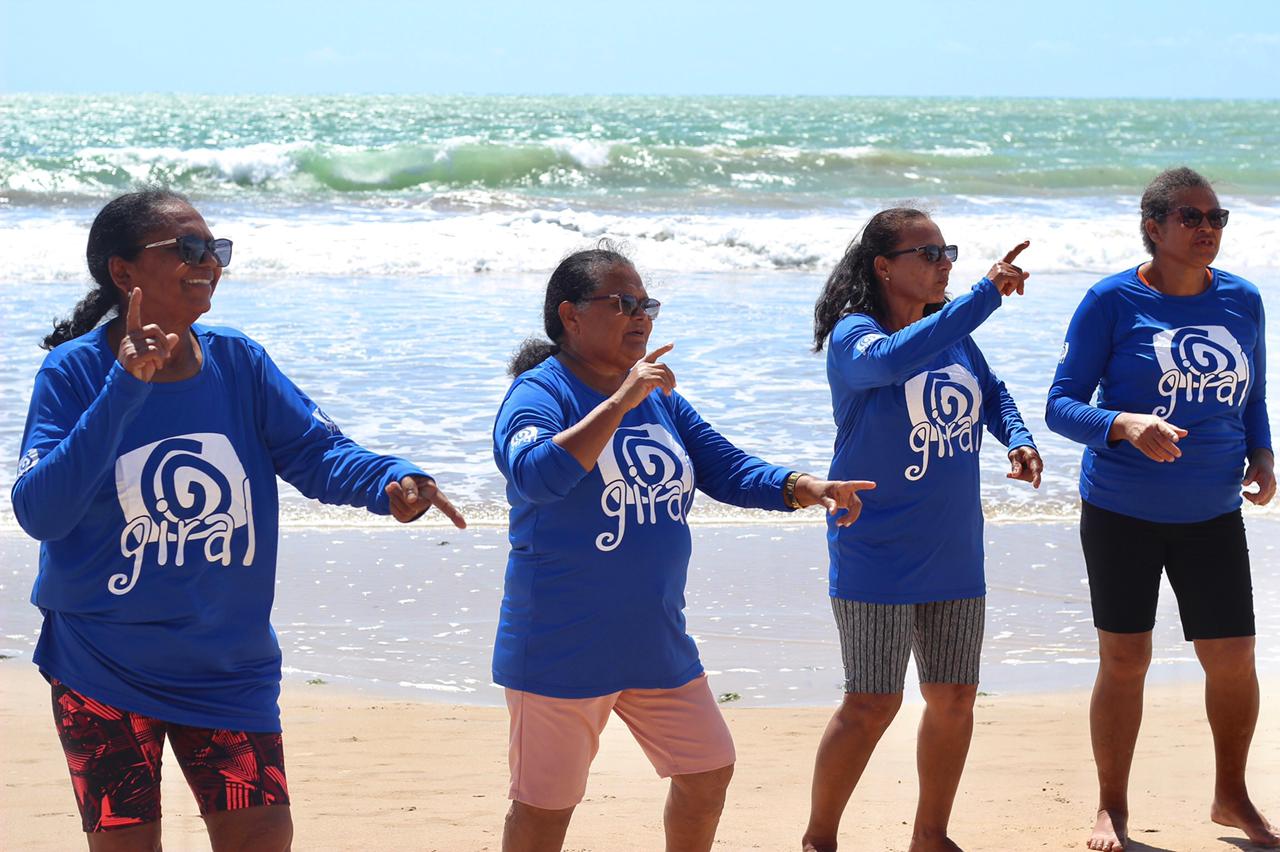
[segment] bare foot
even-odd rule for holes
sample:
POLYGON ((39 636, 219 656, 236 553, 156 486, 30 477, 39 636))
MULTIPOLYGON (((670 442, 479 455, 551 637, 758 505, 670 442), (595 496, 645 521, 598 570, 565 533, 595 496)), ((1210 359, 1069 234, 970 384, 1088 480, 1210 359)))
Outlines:
POLYGON ((961 848, 947 836, 926 838, 918 837, 913 837, 908 852, 962 852, 961 848))
POLYGON ((835 841, 818 840, 805 836, 802 840, 802 852, 836 852, 837 846, 835 841))
POLYGON ((1103 809, 1098 811, 1097 818, 1093 832, 1086 844, 1087 849, 1103 852, 1121 852, 1125 847, 1127 840, 1127 814, 1114 810, 1103 809))
POLYGON ((1211 820, 1220 825, 1237 828, 1244 831, 1250 841, 1256 845, 1268 848, 1280 847, 1280 831, 1265 818, 1247 798, 1241 802, 1233 803, 1215 801, 1211 809, 1211 820))

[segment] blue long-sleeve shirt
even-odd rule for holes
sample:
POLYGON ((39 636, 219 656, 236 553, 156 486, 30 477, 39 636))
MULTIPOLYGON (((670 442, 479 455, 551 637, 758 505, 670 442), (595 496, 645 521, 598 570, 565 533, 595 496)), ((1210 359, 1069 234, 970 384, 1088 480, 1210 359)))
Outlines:
POLYGON ((997 287, 985 277, 969 293, 954 299, 938 311, 890 335, 868 314, 852 314, 838 321, 829 339, 827 366, 837 432, 830 479, 874 479, 878 488, 862 493, 863 511, 855 525, 840 528, 829 519, 830 593, 833 597, 886 604, 917 603, 979 596, 985 593, 979 455, 984 427, 1009 449, 1035 445, 1013 400, 969 335, 1002 304, 997 287))
POLYGON ((172 383, 143 383, 122 369, 106 342, 105 326, 58 347, 47 356, 35 379, 12 501, 20 526, 41 543, 39 569, 30 599, 45 615, 34 658, 44 673, 101 702, 168 721, 203 727, 279 732, 280 648, 268 620, 274 596, 278 522, 277 473, 309 497, 389 513, 385 484, 421 470, 401 459, 369 453, 344 436, 324 413, 280 372, 259 344, 233 330, 193 325, 204 363, 195 377, 172 383))
POLYGON ((1258 288, 1242 278, 1211 268, 1208 288, 1197 296, 1168 296, 1144 284, 1137 267, 1102 280, 1087 292, 1071 321, 1046 407, 1046 423, 1052 430, 1085 445, 1080 478, 1082 499, 1107 510, 1151 521, 1177 523, 1203 521, 1234 510, 1241 505, 1241 481, 1247 453, 1272 447, 1265 398, 1265 318, 1258 288), (1183 456, 1171 463, 1153 462, 1126 441, 1107 441, 1114 420, 1122 412, 1153 414, 1189 432, 1178 444, 1183 456))
POLYGON ((625 416, 591 471, 551 439, 589 414, 606 398, 585 385, 554 357, 516 378, 500 408, 494 428, 494 459, 507 481, 511 545, 493 661, 494 681, 514 689, 565 698, 591 697, 631 688, 675 688, 702 673, 696 646, 685 630, 684 595, 691 542, 687 519, 696 486, 720 501, 746 507, 785 510, 782 489, 788 471, 746 454, 712 429, 679 394, 655 391, 625 416))

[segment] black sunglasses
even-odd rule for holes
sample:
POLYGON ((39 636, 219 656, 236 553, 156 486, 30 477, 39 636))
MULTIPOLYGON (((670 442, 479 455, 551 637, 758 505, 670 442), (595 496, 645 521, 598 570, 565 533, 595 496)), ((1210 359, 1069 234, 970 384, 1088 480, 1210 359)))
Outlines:
POLYGON ((1188 228, 1198 228, 1206 218, 1213 229, 1222 230, 1226 226, 1230 211, 1220 208, 1216 208, 1205 212, 1191 206, 1180 206, 1166 215, 1177 213, 1181 218, 1181 224, 1188 228))
POLYGON ((584 298, 579 301, 590 302, 608 300, 617 300, 620 313, 633 318, 638 317, 641 311, 651 319, 657 319, 662 303, 656 299, 648 298, 641 299, 631 294, 611 294, 584 298))
POLYGON ((955 262, 958 257, 958 247, 954 245, 944 245, 929 244, 911 248, 892 251, 883 255, 886 259, 913 252, 922 254, 926 260, 932 263, 938 263, 944 255, 950 262, 955 262))
POLYGON ((147 249, 172 245, 176 247, 182 263, 193 266, 201 264, 207 252, 211 254, 219 267, 225 267, 229 265, 232 255, 232 241, 228 239, 205 239, 197 235, 186 235, 145 245, 140 249, 147 249))

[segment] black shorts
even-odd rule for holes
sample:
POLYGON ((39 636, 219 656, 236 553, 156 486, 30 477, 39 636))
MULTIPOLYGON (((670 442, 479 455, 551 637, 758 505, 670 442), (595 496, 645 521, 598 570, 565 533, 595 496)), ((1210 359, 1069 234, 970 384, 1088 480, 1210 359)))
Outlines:
POLYGON ((1161 573, 1164 569, 1178 602, 1185 640, 1254 636, 1255 624, 1249 558, 1243 518, 1239 509, 1205 521, 1188 523, 1157 523, 1115 513, 1082 501, 1080 533, 1089 581, 1095 627, 1115 633, 1142 633, 1154 628, 1161 573))

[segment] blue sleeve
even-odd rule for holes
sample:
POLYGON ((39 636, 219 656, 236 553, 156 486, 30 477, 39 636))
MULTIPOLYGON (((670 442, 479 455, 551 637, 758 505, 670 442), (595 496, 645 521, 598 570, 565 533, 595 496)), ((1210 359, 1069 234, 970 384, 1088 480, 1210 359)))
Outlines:
POLYGON ((718 501, 741 507, 788 511, 781 492, 790 469, 772 465, 737 448, 702 419, 688 402, 676 392, 669 397, 680 439, 693 464, 697 487, 718 501))
POLYGON ((868 318, 837 326, 830 342, 833 363, 843 381, 854 391, 903 383, 941 352, 965 338, 1001 305, 1002 297, 994 284, 984 277, 970 292, 951 301, 938 311, 890 335, 886 335, 868 318))
POLYGON ((564 498, 588 473, 568 451, 553 441, 554 436, 572 425, 566 416, 560 400, 550 389, 531 381, 521 381, 512 388, 499 411, 494 430, 494 446, 495 460, 510 485, 521 498, 530 503, 550 503, 564 498))
POLYGON ((1257 303, 1258 319, 1257 337, 1254 352, 1254 368, 1255 376, 1244 410, 1244 424, 1246 435, 1246 447, 1249 452, 1255 449, 1271 449, 1272 445, 1266 399, 1266 372, 1265 315, 1260 296, 1257 303))
POLYGON ((384 490, 386 485, 410 474, 428 476, 416 466, 400 458, 376 454, 363 448, 344 435, 327 415, 284 375, 265 352, 261 352, 258 367, 261 380, 258 415, 259 425, 277 474, 307 497, 327 503, 359 506, 378 514, 390 514, 389 499, 384 490))
POLYGON ((151 384, 136 379, 117 363, 111 369, 102 389, 86 408, 68 377, 55 369, 41 369, 36 378, 22 442, 18 476, 12 490, 12 502, 19 525, 32 537, 45 542, 64 538, 82 520, 106 477, 112 472, 122 438, 150 394, 151 384))
POLYGON ((979 348, 971 340, 966 343, 971 359, 980 372, 979 379, 982 385, 984 417, 987 430, 1009 450, 1024 446, 1036 447, 1032 436, 1025 424, 1016 403, 1004 384, 990 368, 979 348))
POLYGON ((1110 357, 1114 318, 1096 294, 1091 290, 1085 296, 1069 324, 1058 367, 1047 398, 1045 420, 1050 429, 1074 441, 1099 449, 1107 447, 1110 428, 1120 412, 1101 409, 1090 404, 1110 357))

